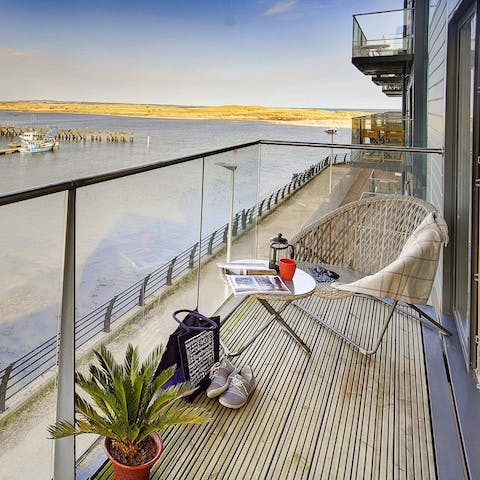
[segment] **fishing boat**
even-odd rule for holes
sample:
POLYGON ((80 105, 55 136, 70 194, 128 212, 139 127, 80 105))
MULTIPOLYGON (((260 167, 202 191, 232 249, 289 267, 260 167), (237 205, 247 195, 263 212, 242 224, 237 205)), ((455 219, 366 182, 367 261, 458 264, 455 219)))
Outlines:
POLYGON ((36 153, 49 151, 58 146, 58 142, 52 134, 48 133, 45 135, 35 130, 29 130, 20 135, 21 144, 18 150, 23 153, 36 153))

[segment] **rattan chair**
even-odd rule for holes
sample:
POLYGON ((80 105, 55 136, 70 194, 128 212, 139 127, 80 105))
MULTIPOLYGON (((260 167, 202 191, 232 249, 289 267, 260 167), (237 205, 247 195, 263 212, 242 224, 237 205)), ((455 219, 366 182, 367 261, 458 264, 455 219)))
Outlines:
POLYGON ((334 300, 357 294, 367 295, 389 304, 388 314, 377 338, 370 347, 364 347, 297 303, 293 304, 317 320, 366 355, 372 355, 377 351, 395 310, 399 301, 407 304, 446 335, 452 334, 417 306, 427 304, 434 281, 442 244, 448 243, 448 228, 441 214, 429 203, 413 197, 401 195, 384 195, 355 201, 337 209, 305 228, 291 240, 296 252, 295 256, 300 267, 306 269, 319 264, 340 274, 338 281, 331 283, 317 282, 316 295, 334 300), (421 257, 423 251, 428 258, 421 257))

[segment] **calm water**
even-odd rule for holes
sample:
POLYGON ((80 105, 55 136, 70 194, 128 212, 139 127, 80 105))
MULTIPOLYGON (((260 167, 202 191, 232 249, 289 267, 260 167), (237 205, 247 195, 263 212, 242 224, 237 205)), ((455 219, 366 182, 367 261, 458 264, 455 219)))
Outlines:
MULTIPOLYGON (((78 193, 77 264, 77 316, 81 317, 198 240, 200 225, 202 164, 199 160, 184 166, 176 166, 82 189, 78 193)), ((280 125, 258 122, 142 119, 87 115, 35 114, 35 125, 53 127, 135 132, 135 143, 113 144, 105 142, 62 142, 58 151, 39 154, 16 154, 0 156, 0 191, 4 193, 146 163, 179 157, 260 139, 330 142, 323 128, 280 125), (147 148, 147 135, 151 139, 147 148)), ((2 315, 0 322, 0 369, 56 333, 60 289, 65 209, 65 194, 56 195, 0 208, 0 285, 0 304, 2 315)), ((237 166, 235 181, 235 209, 248 208, 271 191, 289 181, 293 172, 301 171, 329 153, 318 149, 261 146, 261 157, 257 146, 208 159, 204 172, 203 233, 210 233, 228 221, 229 172, 215 164, 221 162, 234 162, 237 166)), ((31 125, 31 114, 0 112, 0 125, 31 125)), ((350 129, 339 129, 336 143, 350 143, 350 129)), ((4 148, 9 140, 0 138, 0 148, 4 148)))

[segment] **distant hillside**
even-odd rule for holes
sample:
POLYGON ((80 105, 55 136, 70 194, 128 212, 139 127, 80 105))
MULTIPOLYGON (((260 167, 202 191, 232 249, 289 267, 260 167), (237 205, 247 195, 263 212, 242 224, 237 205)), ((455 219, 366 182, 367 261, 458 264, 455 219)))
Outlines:
POLYGON ((358 111, 287 108, 276 108, 257 106, 247 106, 231 105, 208 107, 188 107, 164 105, 105 103, 92 103, 88 102, 68 103, 53 101, 36 101, 0 102, 0 110, 40 113, 55 113, 88 114, 158 118, 238 120, 261 120, 273 122, 286 122, 300 124, 325 125, 340 126, 349 125, 352 117, 367 115, 367 112, 358 111))

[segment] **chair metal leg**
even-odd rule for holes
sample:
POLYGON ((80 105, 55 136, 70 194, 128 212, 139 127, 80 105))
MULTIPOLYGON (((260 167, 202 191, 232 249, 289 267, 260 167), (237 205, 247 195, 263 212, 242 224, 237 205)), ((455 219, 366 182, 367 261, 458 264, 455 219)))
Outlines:
POLYGON ((449 330, 444 327, 430 316, 415 305, 413 304, 408 304, 408 305, 427 320, 433 324, 437 329, 439 329, 442 334, 447 336, 451 336, 452 334, 449 330))
MULTIPOLYGON (((417 306, 413 304, 406 304, 417 312, 419 316, 414 315, 411 313, 405 310, 403 302, 397 306, 397 311, 416 320, 423 321, 422 317, 430 322, 435 327, 440 331, 440 333, 446 336, 450 336, 452 335, 451 331, 446 328, 422 310, 417 306)), ((371 295, 359 294, 360 296, 371 299, 378 302, 388 305, 391 304, 384 299, 372 296, 371 295)))
POLYGON ((368 349, 359 344, 349 337, 319 317, 295 302, 292 302, 293 305, 314 319, 348 343, 359 350, 363 354, 369 356, 375 354, 378 349, 389 324, 398 303, 398 301, 394 301, 389 307, 388 313, 380 332, 371 349, 368 349))

